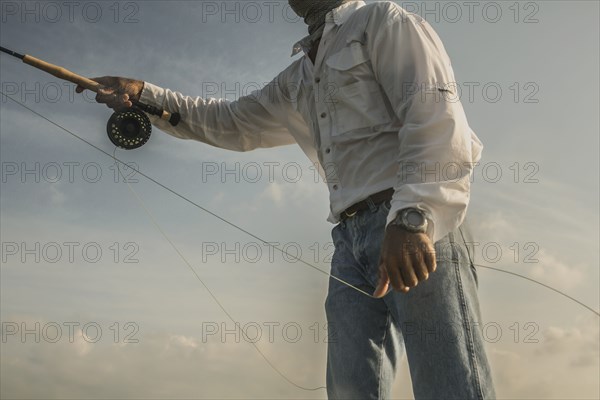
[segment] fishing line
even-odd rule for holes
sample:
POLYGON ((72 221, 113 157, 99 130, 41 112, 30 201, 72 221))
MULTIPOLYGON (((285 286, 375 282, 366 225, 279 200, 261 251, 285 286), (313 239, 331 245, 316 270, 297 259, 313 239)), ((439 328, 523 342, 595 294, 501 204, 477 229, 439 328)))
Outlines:
POLYGON ((333 275, 315 266, 277 246, 272 243, 265 240, 243 228, 213 212, 172 189, 132 166, 117 158, 112 155, 101 148, 51 120, 20 102, 0 91, 1 94, 26 109, 60 129, 102 153, 127 167, 160 187, 199 209, 203 211, 230 226, 256 239, 264 244, 297 261, 357 291, 369 297, 373 297, 370 293, 352 285, 344 280, 333 275))
MULTIPOLYGON (((158 116, 167 121, 173 126, 177 126, 181 119, 180 114, 132 100, 133 106, 129 109, 113 113, 107 124, 107 133, 111 142, 118 147, 130 150, 140 147, 148 141, 151 133, 151 122, 145 113, 158 116)), ((20 60, 24 63, 59 78, 79 85, 94 92, 98 92, 104 87, 97 82, 77 74, 64 68, 26 54, 21 54, 7 48, 0 46, 0 52, 5 53, 20 60)), ((372 295, 330 274, 260 238, 248 231, 234 224, 174 191, 159 182, 135 169, 130 167, 134 171, 189 203, 229 225, 256 239, 286 255, 367 296, 373 298, 372 295)), ((552 290, 581 305, 599 316, 600 314, 585 304, 556 289, 537 281, 519 274, 481 265, 476 265, 482 268, 504 272, 533 282, 552 290)), ((43 116, 21 103, 1 92, 3 95, 37 115, 108 156, 116 161, 121 162, 103 150, 43 116)), ((461 230, 467 251, 469 252, 464 236, 461 230)), ((473 266, 473 261, 469 253, 469 260, 473 266)))
MULTIPOLYGON (((372 295, 329 273, 272 244, 232 222, 209 210, 144 173, 122 161, 94 144, 58 124, 19 101, 6 94, 0 90, 0 94, 6 97, 15 103, 26 109, 77 139, 85 143, 91 147, 129 168, 165 190, 230 226, 256 239, 278 251, 327 276, 373 299, 372 295)), ((479 264, 474 264, 475 266, 507 274, 524 279, 542 286, 553 291, 582 306, 596 315, 600 317, 600 313, 584 303, 555 288, 523 275, 516 273, 479 264)))
MULTIPOLYGON (((235 327, 239 325, 236 321, 202 279, 176 246, 166 233, 160 226, 148 208, 140 197, 131 186, 127 179, 123 175, 119 165, 121 164, 137 173, 173 194, 233 227, 257 239, 279 251, 305 264, 322 273, 327 275, 356 290, 371 297, 371 295, 334 276, 279 248, 210 211, 182 195, 178 193, 116 157, 116 151, 119 146, 115 147, 115 151, 112 155, 104 150, 66 128, 58 124, 24 104, 20 102, 0 91, 1 96, 2 95, 58 128, 114 160, 120 175, 150 218, 153 224, 163 236, 207 291, 211 297, 228 318, 233 322, 235 327)), ((275 366, 253 341, 249 339, 243 329, 240 330, 245 340, 252 345, 269 366, 288 383, 299 389, 306 391, 314 391, 327 389, 323 386, 311 388, 305 387, 294 382, 275 366)))
MULTIPOLYGON (((207 291, 213 300, 221 310, 233 323, 236 327, 240 325, 233 316, 228 311, 214 293, 202 279, 190 263, 164 230, 161 227, 156 218, 139 194, 134 189, 122 173, 120 166, 121 161, 116 158, 116 152, 119 146, 116 146, 112 157, 116 162, 117 169, 119 174, 127 185, 130 191, 146 213, 155 227, 178 255, 197 279, 207 291)), ((271 362, 269 358, 263 353, 253 340, 248 339, 245 330, 240 328, 240 331, 246 341, 251 344, 269 366, 286 381, 292 385, 302 390, 309 391, 315 391, 327 388, 325 387, 307 388, 296 383, 289 378, 271 362)))
MULTIPOLYGON (((207 291, 211 297, 228 318, 238 327, 238 323, 201 278, 189 262, 161 227, 140 196, 136 193, 122 173, 119 164, 123 165, 176 196, 232 227, 287 255, 313 269, 371 298, 372 295, 329 273, 293 255, 213 212, 182 195, 158 181, 116 157, 117 147, 112 155, 104 150, 66 128, 53 121, 22 103, 0 91, 2 95, 75 138, 83 142, 112 159, 116 162, 119 173, 137 200, 148 215, 155 226, 207 291)), ((600 313, 578 300, 557 289, 522 275, 516 273, 478 264, 472 264, 479 267, 505 273, 514 276, 519 277, 547 288, 584 307, 599 317, 600 313)), ((269 366, 287 382, 299 389, 307 391, 315 391, 327 388, 323 387, 307 388, 292 381, 269 360, 256 344, 248 340, 269 366)), ((248 339, 245 333, 241 330, 244 337, 248 339)))
POLYGON ((495 271, 500 272, 518 277, 526 280, 546 288, 553 291, 558 294, 561 295, 587 309, 596 315, 600 317, 600 313, 584 303, 561 291, 555 288, 543 283, 523 275, 513 272, 479 264, 472 264, 478 267, 495 271))

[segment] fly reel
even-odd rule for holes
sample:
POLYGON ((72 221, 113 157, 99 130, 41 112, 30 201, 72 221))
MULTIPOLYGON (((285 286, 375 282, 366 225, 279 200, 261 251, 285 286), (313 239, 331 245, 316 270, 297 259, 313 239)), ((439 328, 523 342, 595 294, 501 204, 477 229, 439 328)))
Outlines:
POLYGON ((139 109, 133 108, 124 111, 114 112, 107 124, 107 133, 109 138, 113 144, 123 149, 130 150, 138 148, 144 145, 150 139, 152 125, 147 115, 139 109))

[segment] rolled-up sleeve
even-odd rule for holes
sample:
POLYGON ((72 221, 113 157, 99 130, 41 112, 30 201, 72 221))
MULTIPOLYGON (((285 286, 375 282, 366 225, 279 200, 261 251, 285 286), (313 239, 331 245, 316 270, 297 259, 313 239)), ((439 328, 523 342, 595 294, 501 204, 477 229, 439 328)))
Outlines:
POLYGON ((231 101, 220 99, 204 99, 200 97, 189 97, 177 92, 162 88, 150 83, 146 82, 140 99, 141 102, 163 108, 171 112, 180 112, 182 121, 175 127, 157 117, 150 117, 153 125, 171 135, 179 138, 196 140, 220 148, 237 151, 249 151, 254 149, 286 145, 296 143, 280 118, 281 113, 278 109, 281 96, 280 89, 275 80, 263 88, 254 92, 235 101, 231 101))
POLYGON ((432 226, 429 233, 435 242, 458 227, 463 221, 469 201, 471 175, 475 163, 479 160, 482 147, 481 143, 469 126, 462 106, 457 95, 456 84, 449 58, 439 38, 428 23, 418 16, 408 13, 399 7, 389 3, 380 9, 381 15, 374 15, 371 24, 379 21, 380 25, 368 33, 368 46, 375 75, 386 94, 396 115, 403 125, 399 131, 398 173, 388 224, 395 218, 399 210, 409 207, 421 208, 427 214, 432 226))

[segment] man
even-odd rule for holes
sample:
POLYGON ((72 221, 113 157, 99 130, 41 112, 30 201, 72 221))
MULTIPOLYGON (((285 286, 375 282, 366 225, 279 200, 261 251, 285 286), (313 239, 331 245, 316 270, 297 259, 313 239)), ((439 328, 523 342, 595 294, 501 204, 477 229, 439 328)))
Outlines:
POLYGON ((331 279, 325 307, 332 338, 328 348, 327 387, 329 398, 390 398, 391 385, 403 347, 408 357, 415 399, 489 399, 495 395, 479 323, 480 318, 477 294, 477 277, 461 226, 467 210, 472 166, 479 160, 482 146, 469 126, 455 90, 455 80, 450 60, 439 38, 427 22, 388 1, 367 5, 362 1, 338 0, 289 0, 290 7, 309 24, 309 35, 294 46, 294 53, 306 53, 261 90, 232 102, 187 97, 142 81, 110 77, 96 79, 106 87, 96 99, 114 109, 132 106, 132 99, 182 113, 182 121, 176 128, 154 117, 153 124, 176 137, 192 139, 223 148, 239 151, 297 143, 310 159, 322 166, 330 193, 331 222, 337 223, 332 233, 336 249, 332 262, 332 274, 353 286, 331 279), (374 294, 366 295, 355 288, 374 294))

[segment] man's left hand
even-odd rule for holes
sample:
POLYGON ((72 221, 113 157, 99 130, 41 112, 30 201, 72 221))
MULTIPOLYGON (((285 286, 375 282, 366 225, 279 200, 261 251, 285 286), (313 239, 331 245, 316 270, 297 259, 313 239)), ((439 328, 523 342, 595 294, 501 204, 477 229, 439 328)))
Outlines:
POLYGON ((424 233, 413 233, 395 224, 391 224, 387 227, 383 243, 379 265, 379 279, 377 287, 373 295, 376 299, 386 295, 391 287, 398 291, 407 292, 421 282, 428 279, 430 273, 434 272, 436 268, 436 260, 435 251, 431 239, 424 233))

